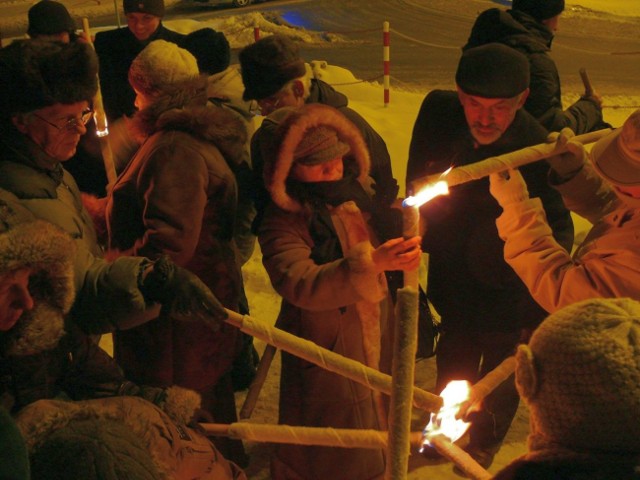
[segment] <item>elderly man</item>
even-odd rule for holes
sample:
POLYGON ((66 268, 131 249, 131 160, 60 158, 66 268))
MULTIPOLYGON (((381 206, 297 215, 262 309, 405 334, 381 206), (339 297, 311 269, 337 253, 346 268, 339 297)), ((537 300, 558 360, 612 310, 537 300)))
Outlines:
POLYGON ((627 119, 622 127, 597 142, 591 150, 592 162, 587 161, 587 156, 581 144, 572 142, 563 131, 561 136, 569 139, 570 153, 550 160, 552 168, 550 178, 552 185, 561 193, 565 203, 575 213, 594 224, 574 253, 554 240, 538 198, 529 198, 527 187, 518 171, 491 175, 491 192, 505 210, 497 220, 498 232, 505 243, 504 258, 520 277, 540 305, 551 313, 572 303, 596 297, 612 298, 630 297, 640 301, 640 247, 637 242, 640 229, 640 109, 627 119))
MULTIPOLYGON (((437 350, 437 390, 441 391, 451 380, 467 380, 474 383, 512 354, 520 339, 544 318, 545 313, 530 296, 525 286, 505 262, 495 224, 501 208, 489 193, 489 182, 487 178, 453 187, 450 194, 427 203, 420 211, 428 229, 423 237, 423 250, 430 254, 428 297, 441 317, 443 330, 437 350)), ((534 118, 522 109, 529 91, 529 69, 526 57, 513 49, 500 44, 489 44, 463 52, 456 74, 457 91, 431 91, 423 102, 413 129, 407 172, 408 191, 412 191, 411 182, 418 177, 443 172, 449 167, 472 164, 486 158, 546 141, 547 132, 534 118)), ((488 398, 482 410, 473 414, 468 451, 484 468, 490 465, 506 434, 517 409, 519 398, 511 378, 488 398)), ((558 241, 570 249, 573 237, 571 218, 560 197, 546 182, 548 166, 545 162, 523 167, 523 174, 533 195, 540 198, 558 241)))
POLYGON ((109 121, 113 122, 124 115, 131 116, 135 110, 134 104, 135 94, 128 82, 128 74, 129 68, 135 57, 151 42, 155 40, 165 40, 181 46, 185 36, 166 28, 162 25, 162 19, 165 13, 164 0, 124 0, 123 5, 128 27, 96 33, 94 45, 100 62, 100 82, 104 105, 109 121))
POLYGON ((0 87, 4 93, 0 100, 0 194, 7 202, 22 205, 36 217, 57 225, 72 236, 76 245, 73 282, 76 298, 70 316, 87 333, 98 334, 135 326, 157 317, 160 305, 169 311, 194 314, 217 329, 226 313, 211 292, 192 274, 163 257, 155 262, 141 257, 127 257, 108 263, 102 259, 92 220, 83 205, 74 179, 61 165, 75 153, 79 139, 86 131, 85 125, 91 116, 90 102, 97 90, 97 60, 90 46, 79 41, 67 44, 26 40, 14 42, 0 51, 0 87))
MULTIPOLYGON (((363 135, 371 158, 371 166, 370 175, 375 183, 374 187, 379 201, 387 206, 397 197, 398 185, 393 176, 389 155, 385 142, 363 117, 348 107, 348 98, 323 81, 312 77, 300 55, 298 46, 289 38, 283 35, 273 35, 264 38, 244 48, 239 55, 242 77, 245 89, 242 97, 246 100, 256 100, 263 115, 267 115, 282 107, 297 107, 305 104, 320 103, 334 107, 355 124, 363 135)), ((262 145, 269 142, 272 137, 272 129, 259 128, 254 135, 252 141, 252 164, 257 185, 255 187, 255 203, 258 210, 256 227, 261 219, 264 208, 271 198, 262 183, 263 160, 260 154, 262 145)))

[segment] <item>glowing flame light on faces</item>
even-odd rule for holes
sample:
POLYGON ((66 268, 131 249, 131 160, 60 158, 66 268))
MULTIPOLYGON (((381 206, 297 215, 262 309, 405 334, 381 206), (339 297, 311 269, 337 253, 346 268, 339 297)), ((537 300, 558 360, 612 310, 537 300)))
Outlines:
POLYGON ((460 410, 460 406, 469 399, 470 389, 470 383, 461 379, 456 381, 451 381, 445 388, 440 395, 443 399, 443 406, 439 411, 431 414, 430 420, 423 432, 423 447, 426 445, 431 445, 429 441, 430 437, 441 434, 449 438, 452 443, 458 440, 466 431, 471 424, 460 419, 455 418, 456 413, 460 410))

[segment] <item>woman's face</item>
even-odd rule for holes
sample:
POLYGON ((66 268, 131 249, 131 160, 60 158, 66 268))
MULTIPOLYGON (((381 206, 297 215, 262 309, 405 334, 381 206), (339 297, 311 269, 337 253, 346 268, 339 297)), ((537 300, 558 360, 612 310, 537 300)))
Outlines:
POLYGON ((0 331, 7 331, 11 329, 22 315, 25 310, 29 310, 33 308, 34 302, 28 289, 29 277, 32 271, 28 268, 23 268, 0 275, 0 331))
POLYGON ((342 179, 344 166, 342 157, 335 157, 337 158, 318 164, 312 165, 308 165, 297 163, 293 165, 291 174, 293 179, 305 183, 309 183, 333 181, 342 179))

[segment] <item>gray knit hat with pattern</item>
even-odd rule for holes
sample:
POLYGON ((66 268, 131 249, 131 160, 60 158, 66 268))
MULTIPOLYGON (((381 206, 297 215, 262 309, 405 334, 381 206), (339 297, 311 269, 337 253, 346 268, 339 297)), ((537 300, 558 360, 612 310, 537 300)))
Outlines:
POLYGON ((529 440, 531 450, 551 446, 582 452, 625 452, 640 453, 640 302, 627 298, 594 298, 568 306, 550 315, 533 334, 528 345, 520 346, 517 353, 516 384, 530 411, 531 433, 529 440))

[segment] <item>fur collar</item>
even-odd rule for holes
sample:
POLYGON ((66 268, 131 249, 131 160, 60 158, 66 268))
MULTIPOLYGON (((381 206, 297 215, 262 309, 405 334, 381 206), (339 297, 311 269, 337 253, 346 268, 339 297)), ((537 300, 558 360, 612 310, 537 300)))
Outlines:
POLYGON ((239 163, 244 157, 245 145, 248 140, 246 126, 238 115, 229 110, 213 105, 207 101, 206 92, 206 77, 200 77, 195 80, 173 86, 165 90, 164 94, 148 107, 136 113, 131 122, 132 133, 139 143, 143 143, 147 138, 159 131, 183 131, 215 145, 227 160, 233 163, 239 163))
POLYGON ((279 151, 270 153, 265 156, 265 166, 264 175, 266 186, 275 204, 283 210, 291 212, 304 212, 304 206, 287 191, 286 182, 293 164, 295 150, 307 130, 323 125, 331 127, 337 131, 339 139, 349 145, 350 149, 348 155, 354 158, 359 170, 358 180, 364 184, 369 173, 370 165, 369 153, 361 133, 356 126, 336 109, 322 104, 308 104, 297 109, 291 110, 275 130, 275 136, 282 141, 274 142, 279 151))

